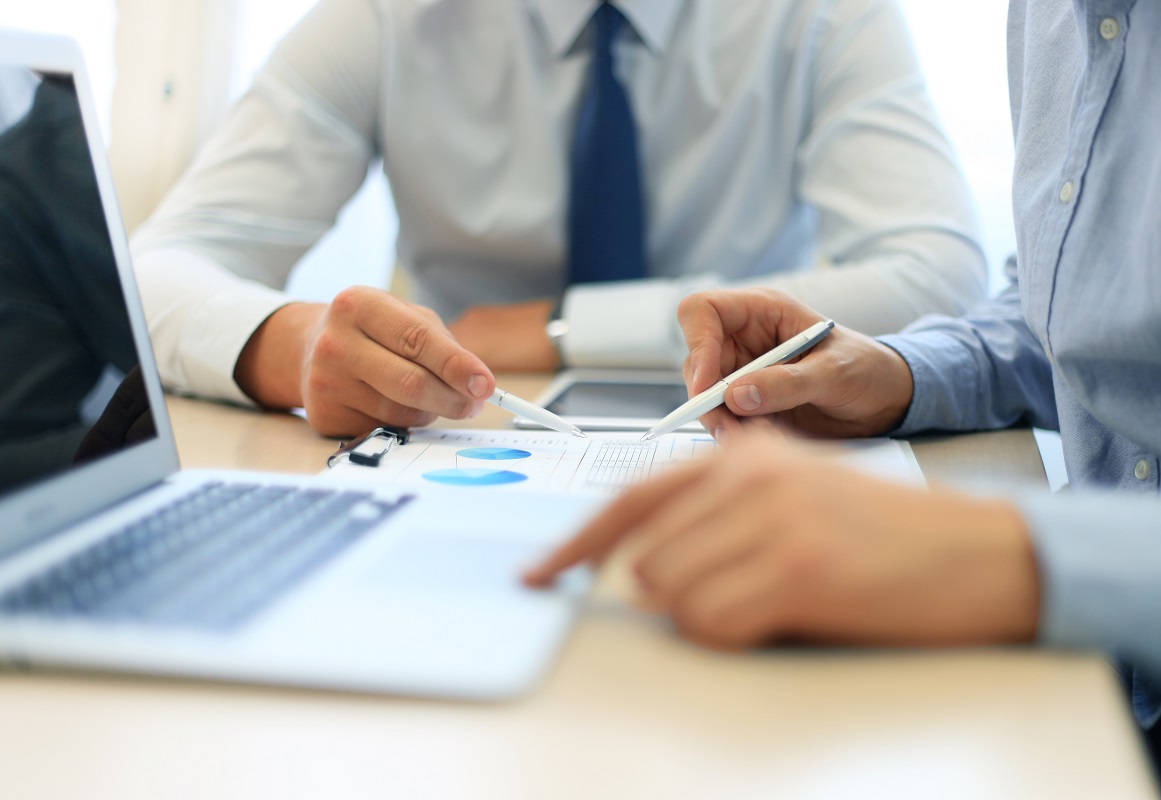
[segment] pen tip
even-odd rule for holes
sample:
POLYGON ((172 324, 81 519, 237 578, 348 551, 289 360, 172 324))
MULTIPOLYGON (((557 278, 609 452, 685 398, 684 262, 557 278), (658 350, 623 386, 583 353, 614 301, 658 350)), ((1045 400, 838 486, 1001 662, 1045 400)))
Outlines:
POLYGON ((572 431, 572 435, 576 437, 583 438, 589 438, 585 432, 578 428, 574 427, 572 431))
POLYGON ((656 438, 652 432, 648 432, 643 435, 640 441, 645 442, 651 441, 656 438))

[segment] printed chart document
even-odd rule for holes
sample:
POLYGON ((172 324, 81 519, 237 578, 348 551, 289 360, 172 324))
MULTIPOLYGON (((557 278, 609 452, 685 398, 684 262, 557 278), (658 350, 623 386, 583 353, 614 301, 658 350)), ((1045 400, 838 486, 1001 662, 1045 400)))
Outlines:
MULTIPOLYGON (((373 478, 400 484, 421 485, 437 484, 475 490, 510 491, 545 491, 610 495, 631 484, 660 474, 673 465, 712 453, 717 445, 706 433, 670 434, 648 442, 640 442, 640 433, 594 432, 586 439, 545 431, 497 430, 425 429, 414 431, 408 444, 393 446, 376 467, 362 466, 343 460, 325 472, 331 479, 373 478)), ((884 478, 922 485, 924 479, 908 443, 889 439, 844 441, 836 458, 850 466, 884 478)))

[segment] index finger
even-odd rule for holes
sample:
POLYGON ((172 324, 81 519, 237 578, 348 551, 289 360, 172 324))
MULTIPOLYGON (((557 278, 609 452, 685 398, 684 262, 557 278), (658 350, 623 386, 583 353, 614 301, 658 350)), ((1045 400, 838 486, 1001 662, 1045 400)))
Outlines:
POLYGON ((525 572, 524 581, 527 586, 548 586, 559 573, 585 561, 601 559, 616 544, 672 497, 700 479, 706 467, 705 459, 681 465, 681 466, 652 481, 630 488, 603 510, 570 540, 558 548, 540 563, 525 572))
POLYGON ((495 387, 495 380, 488 368, 481 359, 460 345, 437 320, 427 318, 416 308, 397 300, 393 303, 386 303, 382 312, 359 315, 359 323, 364 333, 382 346, 406 360, 424 368, 454 391, 479 400, 489 398, 495 387))
POLYGON ((687 296, 678 306, 678 320, 689 353, 683 365, 683 374, 687 384, 688 393, 690 398, 703 391, 723 376, 725 370, 722 361, 722 349, 727 334, 720 313, 707 292, 687 296))

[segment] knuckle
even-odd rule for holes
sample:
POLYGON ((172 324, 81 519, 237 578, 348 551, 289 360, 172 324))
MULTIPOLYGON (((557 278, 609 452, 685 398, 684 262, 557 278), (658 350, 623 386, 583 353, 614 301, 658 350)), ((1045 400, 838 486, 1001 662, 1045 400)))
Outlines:
MULTIPOLYGON (((427 322, 438 325, 442 325, 442 319, 435 311, 425 306, 412 306, 427 322)), ((468 317, 472 311, 470 308, 469 311, 464 313, 464 317, 468 317)))
POLYGON ((332 312, 345 318, 355 317, 365 304, 368 292, 367 287, 360 286, 346 287, 335 295, 331 303, 332 312))
POLYGON ((305 366, 304 374, 302 379, 304 392, 308 400, 328 397, 338 391, 340 381, 335 370, 330 367, 335 362, 327 358, 312 358, 305 366))
POLYGON ((419 370, 411 369, 405 371, 398 383, 398 388, 402 402, 408 406, 414 408, 423 396, 425 387, 425 382, 423 374, 419 370))
POLYGON ((312 398, 317 402, 322 398, 331 397, 337 393, 337 383, 330 375, 318 370, 311 370, 306 377, 305 382, 305 387, 307 396, 312 398))
POLYGON ((793 302, 789 295, 777 289, 767 287, 763 287, 758 290, 761 295, 765 297, 767 301, 779 305, 784 305, 793 302))
POLYGON ((431 333, 431 329, 428 323, 424 321, 415 321, 406 324, 402 330, 399 342, 401 350, 400 355, 409 360, 414 360, 420 357, 427 348, 431 333))
POLYGON ((677 317, 680 323, 683 323, 695 315, 700 309, 704 307, 705 299, 700 292, 685 296, 679 303, 677 310, 677 317))
POLYGON ((330 330, 323 330, 316 338, 313 349, 314 360, 324 363, 334 363, 342 361, 346 357, 347 347, 343 337, 330 330))
POLYGON ((767 548, 760 556, 766 567, 766 572, 787 597, 793 597, 803 588, 816 585, 825 571, 827 559, 819 548, 806 541, 807 537, 788 535, 781 547, 767 548))

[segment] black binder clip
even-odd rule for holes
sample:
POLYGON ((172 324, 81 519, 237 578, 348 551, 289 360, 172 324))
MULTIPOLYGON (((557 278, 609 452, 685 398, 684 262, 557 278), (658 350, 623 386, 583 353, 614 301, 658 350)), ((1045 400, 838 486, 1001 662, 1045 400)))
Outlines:
POLYGON ((389 425, 384 425, 373 429, 366 434, 349 442, 342 443, 337 451, 328 458, 327 464, 328 468, 332 467, 345 457, 353 464, 370 467, 377 467, 394 444, 404 445, 409 441, 410 434, 408 429, 389 425))

